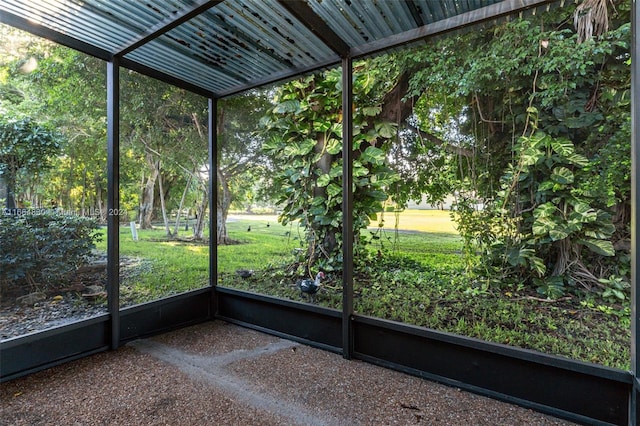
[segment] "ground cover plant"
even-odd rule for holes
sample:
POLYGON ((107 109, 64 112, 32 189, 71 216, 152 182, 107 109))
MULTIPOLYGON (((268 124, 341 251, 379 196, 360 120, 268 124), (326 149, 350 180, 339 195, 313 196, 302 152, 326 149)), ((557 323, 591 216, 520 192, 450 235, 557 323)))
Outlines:
MULTIPOLYGON (((489 285, 467 269, 462 255, 463 241, 453 228, 448 211, 424 212, 407 211, 405 224, 409 228, 398 232, 389 228, 383 232, 373 227, 368 232, 379 237, 370 247, 369 255, 356 259, 354 282, 354 309, 359 313, 528 349, 623 369, 629 369, 630 315, 628 304, 596 297, 574 295, 555 300, 544 298, 527 286, 514 284, 498 288, 489 285)), ((304 275, 291 266, 299 240, 295 238, 289 239, 285 226, 266 226, 266 221, 241 220, 230 223, 229 235, 245 244, 218 247, 219 285, 309 303, 308 298, 300 293, 295 284, 304 275), (272 238, 268 251, 284 253, 279 259, 254 255, 260 252, 260 241, 272 238), (234 271, 244 269, 255 268, 253 276, 242 278, 234 271)), ((341 310, 341 273, 327 273, 327 281, 313 303, 341 310)))
POLYGON ((27 214, 0 214, 0 296, 22 296, 32 292, 51 292, 65 286, 76 269, 88 259, 92 250, 101 237, 97 231, 98 223, 94 219, 59 214, 53 211, 31 211, 27 214))

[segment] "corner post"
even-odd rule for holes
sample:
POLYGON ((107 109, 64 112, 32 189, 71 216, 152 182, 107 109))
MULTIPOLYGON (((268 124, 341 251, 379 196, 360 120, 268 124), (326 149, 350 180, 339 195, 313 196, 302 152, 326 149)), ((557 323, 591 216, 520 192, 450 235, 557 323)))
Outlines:
POLYGON ((217 99, 213 98, 209 98, 208 103, 208 136, 209 168, 210 172, 209 181, 209 246, 210 250, 209 257, 209 266, 211 293, 210 316, 213 320, 218 312, 218 300, 216 291, 217 283, 217 182, 217 165, 218 161, 217 142, 217 99))
POLYGON ((639 403, 640 395, 640 383, 639 379, 640 369, 639 347, 640 341, 640 314, 638 310, 640 306, 640 280, 639 274, 640 259, 638 250, 640 241, 640 230, 638 226, 638 215, 640 211, 640 190, 638 170, 640 162, 640 30, 640 21, 638 0, 632 0, 631 22, 632 30, 631 53, 632 58, 631 67, 631 109, 632 131, 631 150, 632 170, 631 185, 632 189, 631 194, 632 198, 631 207, 631 243, 632 249, 631 270, 631 369, 633 376, 632 394, 630 399, 629 424, 636 425, 640 419, 639 403))
POLYGON ((120 94, 119 65, 120 61, 119 57, 115 57, 107 63, 107 189, 107 287, 108 309, 110 316, 110 345, 111 349, 118 349, 120 342, 119 283, 119 225, 120 219, 119 214, 119 142, 120 94))
POLYGON ((353 248, 354 242, 353 219, 353 178, 352 174, 353 166, 353 119, 352 115, 353 99, 353 67, 352 58, 347 56, 342 59, 342 148, 343 170, 343 194, 342 213, 343 217, 342 228, 343 252, 343 285, 342 302, 343 306, 342 313, 342 336, 343 358, 351 359, 353 351, 353 327, 352 323, 353 309, 353 248))

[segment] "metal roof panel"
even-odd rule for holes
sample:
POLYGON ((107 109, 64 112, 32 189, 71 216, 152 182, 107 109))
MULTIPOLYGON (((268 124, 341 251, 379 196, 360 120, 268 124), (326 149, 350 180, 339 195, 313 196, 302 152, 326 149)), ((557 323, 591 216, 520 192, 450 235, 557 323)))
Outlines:
POLYGON ((356 57, 410 44, 429 36, 491 19, 493 15, 501 15, 556 2, 552 0, 146 0, 1 0, 0 5, 0 20, 105 59, 118 55, 123 57, 127 65, 173 82, 183 82, 185 87, 196 87, 215 96, 220 96, 340 63, 340 55, 356 57))

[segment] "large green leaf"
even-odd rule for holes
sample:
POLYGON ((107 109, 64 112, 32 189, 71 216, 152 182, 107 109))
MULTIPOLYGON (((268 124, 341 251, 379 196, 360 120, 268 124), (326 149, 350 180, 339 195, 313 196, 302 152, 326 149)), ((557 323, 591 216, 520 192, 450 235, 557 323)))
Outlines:
POLYGON ((380 137, 387 138, 387 139, 396 136, 396 130, 397 126, 393 123, 389 122, 384 122, 375 125, 375 129, 377 133, 380 137))
POLYGON ((597 221, 597 211, 587 204, 582 202, 578 202, 573 206, 574 210, 569 216, 569 222, 590 223, 597 221))
POLYGON ((546 267, 543 260, 541 258, 531 255, 533 256, 528 257, 529 264, 532 269, 536 272, 539 277, 541 277, 545 274, 546 270, 546 267))
POLYGON ((360 156, 360 160, 364 163, 382 164, 384 162, 385 154, 381 149, 372 146, 368 146, 365 150, 360 156))
POLYGON ((556 139, 553 139, 550 144, 552 149, 558 154, 564 157, 571 156, 574 152, 574 147, 573 143, 569 140, 565 138, 560 138, 556 139))
POLYGON ((536 208, 533 212, 534 217, 536 218, 554 216, 557 212, 557 208, 553 203, 549 202, 542 204, 536 208))
POLYGON ((538 190, 539 192, 551 190, 555 185, 553 181, 547 180, 545 181, 544 181, 538 186, 538 190))
POLYGON ((328 174, 324 174, 320 176, 319 176, 316 182, 316 185, 319 187, 323 187, 327 186, 330 182, 331 180, 331 176, 328 174))
POLYGON ((391 173, 379 171, 374 175, 372 177, 372 182, 375 182, 378 187, 387 187, 393 183, 398 181, 399 177, 396 173, 391 173))
POLYGON ((297 113, 301 111, 300 106, 300 101, 295 99, 290 99, 280 103, 274 108, 274 112, 279 114, 290 113, 297 113))
POLYGON ((331 128, 331 123, 327 121, 323 121, 315 120, 313 123, 313 127, 316 132, 321 132, 323 133, 327 131, 331 128))
POLYGON ((340 153, 342 149, 342 146, 341 141, 335 138, 331 138, 327 141, 326 150, 329 154, 334 155, 340 153))
POLYGON ((587 247, 592 251, 597 254, 604 256, 615 256, 615 250, 611 241, 607 240, 595 239, 591 238, 579 239, 578 243, 582 244, 587 247))
POLYGON ((292 143, 293 144, 287 144, 284 148, 284 154, 288 156, 303 156, 308 154, 314 149, 316 142, 311 139, 305 139, 304 141, 292 143))
POLYGON ((375 200, 379 201, 383 201, 387 200, 388 196, 385 192, 377 190, 373 190, 371 191, 367 191, 367 195, 375 200))
POLYGON ((556 241, 561 240, 568 237, 569 235, 566 228, 559 226, 557 226, 549 230, 549 237, 550 237, 552 241, 556 241))
POLYGON ((566 160, 573 164, 581 167, 585 167, 589 164, 589 160, 584 156, 576 153, 572 153, 572 154, 564 156, 566 160))
POLYGON ((356 177, 360 177, 365 176, 369 174, 369 170, 360 163, 360 162, 356 161, 353 165, 353 176, 356 177))
POLYGON ((342 192, 342 188, 338 185, 334 183, 330 183, 327 187, 327 193, 329 196, 334 197, 338 195, 342 192))
POLYGON ((524 150, 521 155, 520 158, 521 163, 525 166, 531 166, 535 164, 544 156, 544 152, 535 147, 531 146, 524 150))
POLYGON ((368 106, 370 107, 366 107, 362 108, 362 111, 363 115, 368 116, 375 116, 379 114, 381 112, 382 108, 379 106, 368 106))
POLYGON ((551 231, 559 225, 550 217, 546 216, 541 216, 535 220, 532 226, 532 231, 534 235, 538 237, 547 235, 551 231))
POLYGON ((312 206, 309 210, 310 213, 316 216, 322 216, 325 214, 326 210, 324 205, 319 205, 317 206, 312 206))
POLYGON ((574 175, 572 171, 565 167, 561 166, 553 169, 553 171, 550 177, 555 182, 562 185, 566 185, 574 182, 574 175))

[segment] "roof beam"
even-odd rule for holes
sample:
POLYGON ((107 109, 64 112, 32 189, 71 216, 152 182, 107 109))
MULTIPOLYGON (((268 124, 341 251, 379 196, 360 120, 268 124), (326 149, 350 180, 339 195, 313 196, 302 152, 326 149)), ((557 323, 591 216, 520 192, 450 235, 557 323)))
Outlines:
POLYGON ((332 30, 320 16, 316 14, 306 1, 294 0, 278 0, 279 3, 288 11, 304 26, 308 29, 326 45, 342 58, 347 57, 350 49, 348 44, 337 34, 332 30))
POLYGON ((288 69, 281 72, 272 74, 268 77, 263 79, 250 81, 246 84, 232 87, 224 91, 216 92, 215 95, 218 98, 223 98, 228 97, 245 92, 245 91, 273 84, 291 79, 325 69, 331 68, 340 64, 340 58, 333 58, 308 67, 288 69))
POLYGON ((198 85, 190 83, 185 80, 175 77, 150 67, 126 58, 121 58, 120 65, 125 68, 139 73, 166 83, 208 98, 214 97, 214 94, 210 91, 198 85))
POLYGON ((351 55, 355 58, 374 54, 386 50, 408 45, 415 42, 451 31, 514 14, 524 10, 530 9, 552 3, 557 3, 561 0, 505 0, 495 4, 461 14, 381 39, 359 46, 351 48, 351 55))
POLYGON ((127 45, 120 48, 114 55, 117 56, 122 56, 147 43, 166 33, 187 21, 222 2, 224 0, 200 0, 190 9, 184 10, 179 14, 177 16, 169 17, 150 28, 143 34, 135 40, 133 40, 127 45))
POLYGON ((111 55, 108 51, 66 35, 40 24, 25 18, 6 11, 0 11, 0 23, 2 23, 27 32, 81 52, 98 58, 107 61, 111 59, 111 55))

